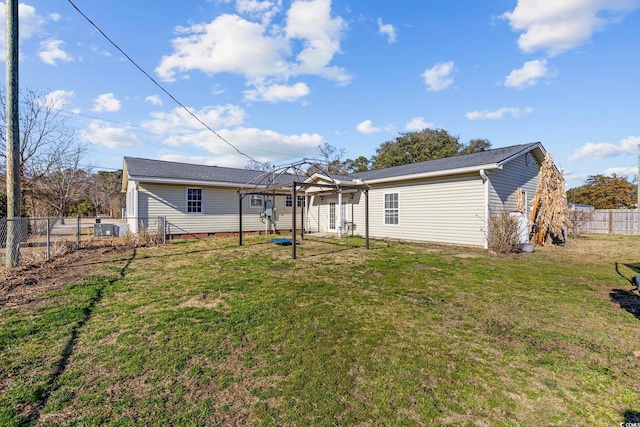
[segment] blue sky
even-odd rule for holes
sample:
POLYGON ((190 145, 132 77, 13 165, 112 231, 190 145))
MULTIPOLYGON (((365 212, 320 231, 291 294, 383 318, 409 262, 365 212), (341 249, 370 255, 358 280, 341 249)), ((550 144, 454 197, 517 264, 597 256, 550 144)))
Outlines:
MULTIPOLYGON (((474 138, 487 138, 496 147, 540 141, 564 171, 568 188, 580 185, 588 175, 617 173, 636 179, 640 136, 640 0, 537 0, 455 1, 405 0, 396 2, 361 0, 192 0, 152 2, 109 0, 73 0, 79 9, 171 94, 239 150, 257 160, 281 164, 318 156, 317 146, 326 142, 345 151, 345 158, 370 157, 381 143, 395 138, 399 133, 431 127, 445 129, 465 143, 474 138)), ((249 161, 188 115, 122 55, 66 1, 27 0, 20 5, 20 85, 48 92, 78 138, 89 143, 92 149, 84 162, 98 168, 121 168, 123 155, 225 166, 244 167, 249 161)))

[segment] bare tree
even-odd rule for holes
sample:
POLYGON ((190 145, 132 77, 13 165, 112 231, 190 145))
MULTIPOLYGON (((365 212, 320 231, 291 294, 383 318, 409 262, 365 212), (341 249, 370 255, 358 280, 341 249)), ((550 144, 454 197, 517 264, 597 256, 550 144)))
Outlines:
POLYGON ((47 205, 55 214, 61 218, 61 223, 64 223, 64 217, 68 212, 71 205, 84 199, 90 182, 90 175, 89 171, 81 169, 80 162, 86 150, 81 146, 75 146, 73 151, 67 151, 62 155, 51 160, 47 173, 37 177, 32 184, 34 194, 41 201, 47 205))
POLYGON ((90 199, 96 209, 97 213, 108 213, 109 217, 114 217, 114 209, 122 208, 123 196, 121 192, 122 176, 122 170, 112 172, 104 171, 99 171, 95 174, 91 175, 90 180, 90 199))
MULTIPOLYGON (((21 91, 20 114, 20 168, 23 196, 27 208, 30 204, 31 211, 35 209, 34 199, 36 182, 51 172, 59 172, 60 163, 72 163, 79 153, 85 153, 87 148, 76 141, 72 129, 66 126, 65 118, 55 106, 57 101, 47 93, 30 88, 25 91, 21 91)), ((3 168, 6 163, 6 120, 5 91, 3 87, 0 91, 0 155, 3 160, 3 168)))

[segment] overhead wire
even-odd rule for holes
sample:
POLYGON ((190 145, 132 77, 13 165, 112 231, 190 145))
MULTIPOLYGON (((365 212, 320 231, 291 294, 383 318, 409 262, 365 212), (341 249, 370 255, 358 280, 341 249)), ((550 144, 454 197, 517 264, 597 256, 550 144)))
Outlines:
POLYGON ((88 22, 114 47, 156 86, 191 116, 222 141, 232 148, 239 154, 254 162, 261 164, 263 164, 239 149, 234 145, 223 137, 208 125, 175 97, 139 65, 95 23, 71 0, 68 0, 72 7, 88 22))

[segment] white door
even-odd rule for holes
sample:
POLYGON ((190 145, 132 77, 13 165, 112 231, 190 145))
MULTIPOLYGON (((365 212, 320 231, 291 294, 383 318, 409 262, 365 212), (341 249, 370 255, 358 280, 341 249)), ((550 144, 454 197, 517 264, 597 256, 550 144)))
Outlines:
POLYGON ((328 205, 328 230, 331 231, 336 231, 336 203, 334 202, 329 202, 328 205))

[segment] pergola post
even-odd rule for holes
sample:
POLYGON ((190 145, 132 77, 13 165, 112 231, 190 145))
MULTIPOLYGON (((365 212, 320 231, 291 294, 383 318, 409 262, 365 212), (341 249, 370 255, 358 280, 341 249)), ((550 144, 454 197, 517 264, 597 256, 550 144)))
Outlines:
POLYGON ((242 225, 243 217, 242 210, 243 212, 242 206, 243 198, 244 196, 240 193, 238 193, 239 197, 239 246, 243 246, 243 230, 242 225))
POLYGON ((292 259, 296 260, 296 235, 297 231, 296 226, 297 219, 296 215, 297 199, 297 184, 298 183, 294 182, 292 188, 292 201, 293 199, 292 206, 292 259))
POLYGON ((368 192, 369 193, 368 189, 364 189, 365 197, 365 237, 366 249, 369 250, 369 196, 368 192))

